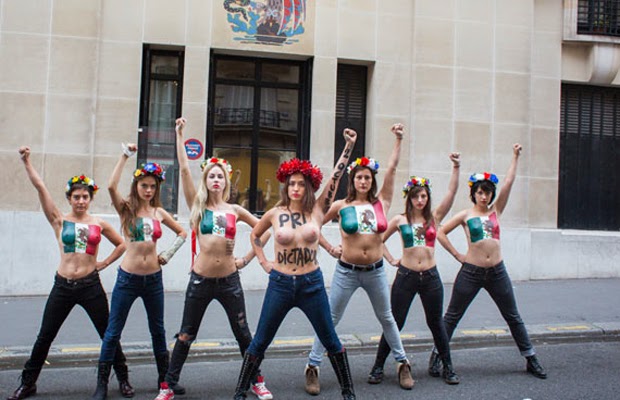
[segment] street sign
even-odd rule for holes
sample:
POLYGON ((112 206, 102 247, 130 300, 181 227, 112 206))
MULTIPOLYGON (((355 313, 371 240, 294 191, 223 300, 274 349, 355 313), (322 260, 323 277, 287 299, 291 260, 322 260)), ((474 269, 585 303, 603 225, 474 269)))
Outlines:
POLYGON ((190 160, 194 160, 198 159, 202 156, 204 149, 203 145, 198 139, 190 138, 192 139, 187 139, 184 143, 185 148, 187 155, 190 160))

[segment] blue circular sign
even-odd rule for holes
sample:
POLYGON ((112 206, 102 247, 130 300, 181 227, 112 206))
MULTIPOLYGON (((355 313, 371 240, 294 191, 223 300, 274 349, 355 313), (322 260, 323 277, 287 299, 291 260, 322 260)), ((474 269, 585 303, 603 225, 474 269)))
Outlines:
POLYGON ((192 138, 186 140, 184 144, 187 156, 190 160, 194 160, 198 159, 202 156, 204 149, 203 144, 197 139, 192 138))

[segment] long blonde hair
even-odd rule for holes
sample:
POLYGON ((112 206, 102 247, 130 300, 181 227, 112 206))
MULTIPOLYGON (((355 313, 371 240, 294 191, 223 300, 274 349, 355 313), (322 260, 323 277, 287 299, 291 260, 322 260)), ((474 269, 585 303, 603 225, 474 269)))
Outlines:
POLYGON ((207 204, 209 193, 206 184, 208 173, 215 167, 219 167, 223 172, 225 179, 226 187, 223 193, 223 201, 227 202, 230 196, 231 184, 230 177, 224 166, 219 163, 208 163, 202 172, 199 188, 197 193, 193 201, 189 219, 192 229, 197 229, 203 216, 207 204))

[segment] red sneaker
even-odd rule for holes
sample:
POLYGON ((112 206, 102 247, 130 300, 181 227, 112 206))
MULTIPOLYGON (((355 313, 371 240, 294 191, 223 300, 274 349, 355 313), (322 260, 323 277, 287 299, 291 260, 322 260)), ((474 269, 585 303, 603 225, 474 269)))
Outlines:
POLYGON ((273 399, 272 393, 267 389, 265 385, 264 378, 262 375, 257 375, 257 382, 253 384, 250 390, 255 395, 256 395, 259 400, 269 400, 273 399))
POLYGON ((159 395, 154 399, 157 400, 173 400, 174 398, 174 394, 173 390, 169 388, 168 384, 166 382, 162 382, 160 385, 160 390, 159 395))

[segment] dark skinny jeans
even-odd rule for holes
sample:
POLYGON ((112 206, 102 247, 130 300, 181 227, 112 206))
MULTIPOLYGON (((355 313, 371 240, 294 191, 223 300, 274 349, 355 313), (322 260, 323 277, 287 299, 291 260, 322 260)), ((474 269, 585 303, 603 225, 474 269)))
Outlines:
POLYGON ((502 261, 494 267, 484 268, 467 263, 463 264, 456 278, 448 308, 444 316, 444 321, 449 338, 451 338, 459 322, 469 306, 480 290, 484 288, 492 298, 509 327, 512 335, 520 351, 521 355, 527 357, 535 354, 535 350, 531 342, 527 331, 518 310, 510 278, 502 261))
POLYGON ((252 337, 248 324, 243 290, 238 272, 222 278, 207 278, 192 272, 187 287, 182 322, 180 331, 176 336, 176 342, 173 350, 169 367, 166 376, 166 382, 174 384, 178 383, 181 371, 189 353, 190 347, 197 335, 203 317, 208 306, 213 300, 217 300, 223 307, 227 315, 229 323, 239 347, 242 357, 250 344, 252 337), (180 336, 186 336, 186 339, 181 339, 180 336))
MULTIPOLYGON (((391 308, 399 330, 403 328, 411 305, 415 297, 419 293, 425 313, 427 324, 432 333, 435 345, 444 361, 450 361, 449 339, 442 319, 443 307, 443 286, 439 272, 436 267, 422 272, 418 272, 399 266, 391 291, 391 308)), ((376 356, 375 365, 383 367, 390 352, 389 345, 382 334, 376 356)))

